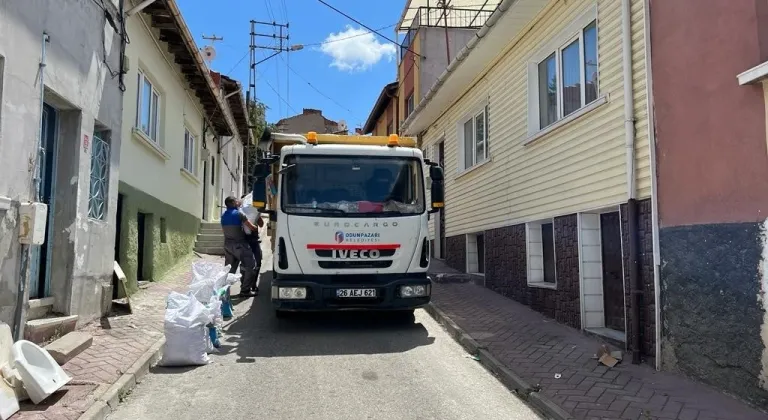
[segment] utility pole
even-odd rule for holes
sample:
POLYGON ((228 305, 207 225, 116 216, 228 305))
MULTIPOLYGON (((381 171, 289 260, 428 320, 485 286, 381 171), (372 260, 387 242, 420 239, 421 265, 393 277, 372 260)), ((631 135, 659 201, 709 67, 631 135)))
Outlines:
MULTIPOLYGON (((246 102, 250 110, 251 100, 256 101, 256 77, 257 65, 284 52, 297 51, 302 49, 303 45, 295 45, 291 46, 288 44, 290 37, 288 33, 289 27, 289 23, 282 24, 274 22, 265 22, 250 20, 250 44, 249 85, 246 94, 246 102), (274 51, 274 53, 264 59, 257 61, 256 49, 262 49, 274 51), (257 37, 270 38, 274 41, 273 45, 259 45, 257 42, 257 37), (262 27, 271 28, 272 34, 257 32, 257 27, 262 27)), ((246 157, 245 172, 249 177, 251 173, 251 164, 250 147, 246 151, 246 157)), ((250 126, 251 130, 256 127, 250 126)))

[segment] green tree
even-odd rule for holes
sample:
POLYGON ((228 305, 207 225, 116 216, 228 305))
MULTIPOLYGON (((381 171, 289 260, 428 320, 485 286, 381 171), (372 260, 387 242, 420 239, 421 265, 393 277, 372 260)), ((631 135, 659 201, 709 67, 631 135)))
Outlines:
POLYGON ((271 124, 266 121, 266 112, 268 108, 265 104, 257 100, 253 100, 248 104, 249 122, 251 127, 252 137, 255 144, 246 146, 245 156, 246 156, 244 180, 244 191, 249 192, 253 184, 252 171, 253 167, 257 164, 260 154, 259 147, 259 143, 266 128, 274 129, 274 124, 271 124))

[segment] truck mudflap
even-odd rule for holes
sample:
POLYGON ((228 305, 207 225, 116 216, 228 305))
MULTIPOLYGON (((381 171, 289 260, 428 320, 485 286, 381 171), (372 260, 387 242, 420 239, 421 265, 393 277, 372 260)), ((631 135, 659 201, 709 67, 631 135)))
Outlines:
POLYGON ((271 285, 271 297, 274 308, 279 311, 322 311, 345 310, 413 310, 429 303, 431 296, 431 280, 423 273, 408 275, 374 275, 356 276, 350 275, 328 276, 322 275, 276 276, 271 285))

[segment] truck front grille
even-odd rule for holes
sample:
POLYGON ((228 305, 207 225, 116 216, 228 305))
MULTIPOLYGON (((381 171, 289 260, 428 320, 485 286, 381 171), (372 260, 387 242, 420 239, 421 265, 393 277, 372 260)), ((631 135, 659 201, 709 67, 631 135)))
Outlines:
POLYGON ((354 261, 318 261, 319 266, 324 269, 358 269, 375 268, 373 269, 387 268, 392 265, 392 261, 368 260, 356 260, 354 261))
MULTIPOLYGON (((324 250, 320 249, 315 251, 316 257, 327 258, 333 258, 332 250, 324 250)), ((395 255, 396 250, 392 249, 385 249, 379 251, 380 257, 391 257, 395 255)))

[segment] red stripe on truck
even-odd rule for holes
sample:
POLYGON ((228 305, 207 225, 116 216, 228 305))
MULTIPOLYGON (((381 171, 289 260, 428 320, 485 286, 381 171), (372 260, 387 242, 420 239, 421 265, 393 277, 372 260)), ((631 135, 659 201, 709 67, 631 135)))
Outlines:
POLYGON ((307 249, 312 250, 390 250, 399 249, 401 245, 399 244, 307 244, 307 249))

